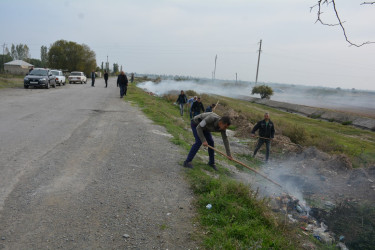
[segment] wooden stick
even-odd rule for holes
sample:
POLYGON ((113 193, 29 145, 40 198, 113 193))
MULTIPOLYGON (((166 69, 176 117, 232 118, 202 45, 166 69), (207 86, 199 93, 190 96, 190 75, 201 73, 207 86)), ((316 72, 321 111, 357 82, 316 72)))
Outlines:
POLYGON ((224 153, 213 147, 209 145, 206 145, 210 148, 224 156, 233 161, 241 165, 258 174, 269 181, 282 188, 283 187, 279 184, 270 179, 266 176, 260 173, 254 169, 237 160, 233 158, 231 158, 224 153))
POLYGON ((214 111, 218 105, 219 101, 220 100, 218 100, 215 106, 212 110, 213 113, 214 111))

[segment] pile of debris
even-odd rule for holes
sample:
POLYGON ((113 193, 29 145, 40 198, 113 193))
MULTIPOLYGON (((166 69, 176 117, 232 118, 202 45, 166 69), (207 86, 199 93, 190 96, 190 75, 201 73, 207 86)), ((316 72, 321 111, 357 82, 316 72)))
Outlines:
MULTIPOLYGON (((302 231, 306 235, 310 234, 315 238, 321 242, 327 244, 331 245, 335 243, 335 237, 334 233, 330 232, 327 225, 322 221, 320 222, 316 219, 310 215, 310 207, 306 205, 306 203, 291 195, 284 193, 282 195, 274 197, 271 203, 270 202, 272 210, 276 212, 280 212, 285 214, 285 223, 289 223, 296 224, 302 231)), ((345 245, 342 241, 344 240, 344 236, 340 236, 338 239, 339 241, 337 245, 340 249, 347 249, 345 245)))

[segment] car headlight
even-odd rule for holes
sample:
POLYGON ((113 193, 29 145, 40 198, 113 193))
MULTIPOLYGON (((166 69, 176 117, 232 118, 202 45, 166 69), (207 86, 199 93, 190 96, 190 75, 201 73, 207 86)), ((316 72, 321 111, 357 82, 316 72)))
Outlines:
POLYGON ((48 79, 44 78, 41 78, 40 81, 46 81, 48 79))

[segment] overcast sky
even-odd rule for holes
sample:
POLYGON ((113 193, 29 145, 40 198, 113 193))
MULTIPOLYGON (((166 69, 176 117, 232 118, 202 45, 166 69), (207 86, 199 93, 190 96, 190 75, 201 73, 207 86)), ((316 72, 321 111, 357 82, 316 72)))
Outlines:
MULTIPOLYGON (((126 72, 181 75, 211 78, 214 67, 214 59, 217 54, 216 78, 234 80, 237 72, 239 80, 255 81, 259 42, 262 38, 262 48, 258 81, 307 85, 375 90, 375 43, 357 48, 346 43, 342 32, 339 27, 329 27, 315 23, 317 15, 315 8, 310 13, 310 7, 316 4, 317 0, 166 0, 120 0, 77 0, 73 1, 55 0, 0 0, 0 43, 9 45, 22 43, 29 46, 32 58, 40 58, 40 48, 43 44, 48 47, 55 41, 62 39, 86 44, 95 52, 98 66, 108 57, 111 66, 116 62, 123 66, 126 72)), ((361 43, 367 41, 375 41, 375 5, 362 6, 363 0, 338 0, 336 5, 352 42, 361 43)), ((328 22, 334 22, 332 10, 324 9, 323 17, 328 22)))

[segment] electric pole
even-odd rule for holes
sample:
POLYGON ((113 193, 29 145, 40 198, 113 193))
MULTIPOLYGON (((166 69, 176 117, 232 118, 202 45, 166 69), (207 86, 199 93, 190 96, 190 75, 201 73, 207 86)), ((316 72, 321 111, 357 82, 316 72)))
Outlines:
POLYGON ((256 78, 255 84, 256 84, 258 80, 258 76, 259 66, 260 58, 261 50, 262 40, 260 40, 260 43, 258 57, 258 61, 257 65, 256 78))
POLYGON ((4 66, 5 60, 4 56, 6 56, 4 54, 5 48, 7 44, 3 43, 5 44, 2 45, 3 49, 2 63, 1 68, 3 72, 4 70, 4 66))
POLYGON ((216 66, 217 58, 217 54, 215 57, 215 63, 213 75, 213 80, 217 79, 216 78, 216 66))

